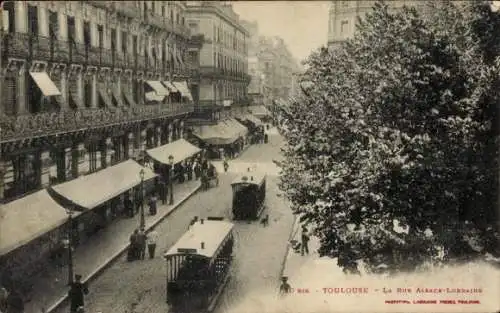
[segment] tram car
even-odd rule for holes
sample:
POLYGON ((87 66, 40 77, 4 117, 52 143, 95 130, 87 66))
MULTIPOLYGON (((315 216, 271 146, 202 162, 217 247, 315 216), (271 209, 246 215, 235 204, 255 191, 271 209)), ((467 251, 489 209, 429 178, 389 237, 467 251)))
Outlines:
POLYGON ((201 219, 194 223, 187 231, 164 255, 167 265, 167 302, 169 306, 169 311, 177 313, 191 313, 210 312, 214 309, 218 299, 230 279, 230 270, 234 241, 233 232, 234 224, 218 217, 210 217, 205 220, 201 219))
POLYGON ((265 208, 264 204, 266 193, 266 175, 254 172, 249 172, 242 176, 235 179, 231 184, 233 196, 232 206, 233 220, 257 220, 265 208))

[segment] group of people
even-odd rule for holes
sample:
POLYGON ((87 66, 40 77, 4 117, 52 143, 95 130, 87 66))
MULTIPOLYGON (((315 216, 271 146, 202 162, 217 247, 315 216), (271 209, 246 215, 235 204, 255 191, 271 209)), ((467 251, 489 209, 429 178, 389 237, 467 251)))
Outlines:
POLYGON ((141 228, 142 229, 136 229, 130 237, 130 246, 128 252, 128 261, 144 260, 146 255, 146 247, 148 250, 149 258, 152 259, 155 257, 156 246, 158 237, 158 233, 154 230, 146 234, 145 229, 141 228))
POLYGON ((14 290, 10 291, 3 287, 0 287, 0 313, 20 313, 24 312, 24 302, 20 295, 14 290))

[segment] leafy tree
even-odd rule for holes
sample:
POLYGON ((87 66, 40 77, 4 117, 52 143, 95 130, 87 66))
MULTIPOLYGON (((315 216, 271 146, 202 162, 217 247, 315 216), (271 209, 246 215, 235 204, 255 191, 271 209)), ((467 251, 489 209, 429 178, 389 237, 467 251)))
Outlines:
POLYGON ((383 262, 392 269, 414 267, 436 256, 438 247, 444 247, 448 260, 491 251, 496 242, 498 167, 498 142, 497 113, 500 65, 496 48, 500 42, 496 30, 488 26, 490 22, 500 23, 498 17, 485 9, 484 3, 472 3, 462 6, 447 1, 431 3, 424 11, 409 7, 393 14, 382 1, 358 23, 355 36, 330 53, 325 47, 313 53, 306 62, 308 68, 302 78, 309 86, 279 112, 286 125, 281 131, 286 140, 280 187, 291 201, 294 212, 302 215, 303 222, 311 224, 321 243, 320 254, 338 256, 341 266, 348 267, 342 256, 363 260, 373 269, 383 262), (407 229, 407 233, 397 233, 394 228, 394 220, 407 229))

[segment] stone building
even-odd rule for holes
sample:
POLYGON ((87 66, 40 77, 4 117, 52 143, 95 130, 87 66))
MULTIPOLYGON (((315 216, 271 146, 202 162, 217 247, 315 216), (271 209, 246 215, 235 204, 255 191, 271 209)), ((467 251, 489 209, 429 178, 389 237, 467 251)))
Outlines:
MULTIPOLYGON (((195 105, 190 90, 197 90, 199 76, 194 76, 196 63, 188 57, 188 50, 200 50, 203 40, 193 40, 186 22, 186 4, 181 1, 8 1, 3 3, 0 57, 1 78, 0 103, 0 201, 5 204, 1 212, 0 258, 62 224, 61 213, 49 210, 61 209, 45 192, 47 187, 65 186, 69 182, 89 201, 106 207, 99 213, 105 219, 116 213, 114 209, 123 198, 124 189, 138 187, 140 168, 146 169, 146 179, 154 177, 153 172, 142 166, 147 150, 181 140, 184 134, 184 122, 194 110, 195 105), (85 186, 87 174, 99 174, 108 198, 98 199, 85 186), (18 230, 8 234, 3 225, 17 222, 18 230)), ((49 249, 58 244, 59 233, 44 239, 40 247, 49 249)), ((70 225, 80 232, 87 227, 82 213, 77 225, 70 225)), ((45 251, 36 252, 28 251, 33 258, 41 257, 45 251)))
POLYGON ((223 107, 227 107, 244 104, 247 100, 247 89, 250 79, 248 72, 248 32, 242 25, 237 14, 233 10, 231 4, 223 1, 187 1, 187 24, 193 34, 202 34, 205 40, 199 56, 200 64, 199 103, 200 108, 210 115, 214 114, 223 107))
MULTIPOLYGON (((373 6, 377 1, 373 0, 369 1, 358 0, 354 1, 331 1, 329 13, 328 45, 330 49, 334 48, 341 42, 353 37, 354 35, 356 23, 358 17, 364 17, 364 15, 372 10, 373 6)), ((422 1, 408 0, 395 0, 393 1, 386 1, 390 8, 391 9, 396 10, 400 9, 404 6, 420 7, 424 7, 427 1, 423 0, 422 1)))

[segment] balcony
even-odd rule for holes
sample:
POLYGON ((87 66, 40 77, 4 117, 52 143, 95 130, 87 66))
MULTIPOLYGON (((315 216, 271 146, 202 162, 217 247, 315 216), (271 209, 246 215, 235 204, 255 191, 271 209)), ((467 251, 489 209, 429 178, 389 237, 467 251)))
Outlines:
POLYGON ((31 59, 49 61, 51 57, 50 39, 45 37, 41 37, 31 36, 29 37, 30 49, 30 55, 31 59))
POLYGON ((138 71, 142 71, 142 72, 146 71, 146 61, 144 56, 138 55, 137 56, 137 61, 136 70, 138 71))
POLYGON ((199 68, 199 72, 202 77, 222 77, 223 73, 223 70, 220 68, 213 67, 209 66, 202 66, 199 68))
POLYGON ((87 64, 91 66, 100 66, 100 49, 95 47, 85 47, 87 50, 87 64))
POLYGON ((113 67, 116 68, 126 68, 124 54, 121 52, 116 52, 116 51, 112 53, 113 67))
POLYGON ((88 53, 89 48, 82 44, 80 44, 69 42, 69 55, 70 63, 79 64, 85 65, 87 63, 88 53))
POLYGON ((117 13, 122 16, 129 18, 134 18, 132 19, 139 18, 139 16, 140 16, 138 8, 137 8, 131 3, 125 2, 115 3, 119 1, 115 1, 114 8, 117 13))
POLYGON ((99 52, 99 65, 102 67, 113 67, 113 55, 111 50, 102 48, 98 48, 99 52))
POLYGON ((69 63, 69 47, 68 42, 58 41, 54 40, 52 41, 51 42, 51 50, 52 58, 51 58, 53 62, 62 63, 69 63))
POLYGON ((2 39, 2 47, 1 45, 2 53, 2 57, 6 57, 23 59, 27 59, 29 56, 29 35, 20 33, 10 33, 0 32, 2 36, 1 41, 2 39))
POLYGON ((173 26, 169 19, 165 18, 165 17, 154 14, 148 13, 146 16, 146 22, 151 25, 157 28, 164 30, 171 31, 173 30, 173 26))
POLYGON ((193 112, 194 108, 192 104, 178 103, 173 103, 169 104, 131 107, 127 110, 118 110, 82 108, 77 110, 52 112, 47 112, 29 115, 9 116, 4 115, 0 116, 0 126, 2 130, 2 136, 1 141, 6 142, 24 138, 53 135, 61 133, 67 133, 90 128, 102 128, 119 124, 134 122, 139 122, 149 120, 176 116, 193 112))
POLYGON ((190 36, 190 30, 187 26, 179 24, 174 24, 173 27, 173 32, 178 35, 185 38, 189 38, 190 36))
POLYGON ((88 1, 88 3, 95 7, 105 9, 109 9, 110 7, 110 2, 108 1, 88 1))

